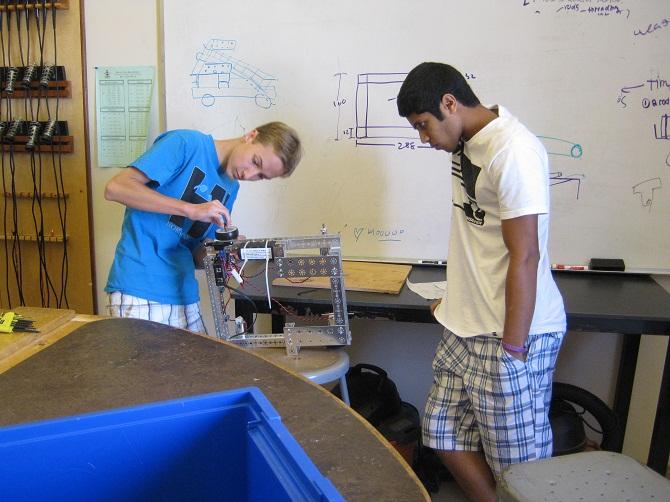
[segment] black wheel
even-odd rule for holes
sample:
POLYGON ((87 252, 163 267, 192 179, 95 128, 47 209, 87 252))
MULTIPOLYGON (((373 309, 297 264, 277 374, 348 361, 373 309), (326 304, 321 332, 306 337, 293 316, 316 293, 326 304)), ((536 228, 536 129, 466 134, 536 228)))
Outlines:
POLYGON ((565 383, 553 382, 552 403, 563 401, 573 404, 575 411, 585 425, 591 429, 602 434, 600 449, 608 451, 620 451, 623 443, 623 433, 617 416, 600 398, 580 387, 565 383), (598 423, 593 424, 588 414, 598 423))

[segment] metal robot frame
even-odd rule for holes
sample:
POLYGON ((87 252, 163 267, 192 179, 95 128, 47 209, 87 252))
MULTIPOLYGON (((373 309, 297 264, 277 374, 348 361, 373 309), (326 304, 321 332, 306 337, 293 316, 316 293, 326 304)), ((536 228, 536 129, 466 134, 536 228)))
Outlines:
POLYGON ((339 235, 327 235, 323 233, 317 236, 292 237, 234 240, 217 240, 206 243, 207 252, 204 263, 217 337, 244 347, 285 347, 288 355, 297 356, 302 346, 337 346, 350 345, 351 341, 343 274, 340 239, 339 235), (227 284, 232 276, 240 285, 244 284, 242 273, 247 262, 251 260, 265 262, 265 267, 268 302, 271 297, 271 281, 277 277, 298 282, 317 277, 329 277, 333 312, 324 321, 324 325, 306 326, 297 326, 293 323, 286 323, 281 334, 259 334, 247 333, 244 324, 231 317, 226 311, 225 289, 234 289, 227 284))

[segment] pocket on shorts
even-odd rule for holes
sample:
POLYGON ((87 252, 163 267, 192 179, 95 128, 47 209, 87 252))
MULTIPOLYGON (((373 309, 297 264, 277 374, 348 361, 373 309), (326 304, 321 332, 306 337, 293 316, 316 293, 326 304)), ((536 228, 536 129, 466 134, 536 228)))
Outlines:
POLYGON ((536 336, 531 345, 527 360, 529 364, 529 370, 535 383, 537 389, 542 390, 550 387, 557 356, 564 336, 564 332, 549 332, 536 336))
POLYGON ((527 359, 526 361, 522 361, 514 357, 503 348, 502 342, 498 344, 498 359, 502 362, 504 366, 509 367, 515 368, 517 373, 518 370, 526 370, 527 359))
POLYGON ((507 353, 499 342, 491 362, 490 375, 492 379, 492 384, 498 394, 503 396, 522 395, 527 396, 523 399, 529 398, 529 394, 522 394, 530 390, 530 386, 528 382, 528 368, 526 363, 515 358, 511 355, 507 353))

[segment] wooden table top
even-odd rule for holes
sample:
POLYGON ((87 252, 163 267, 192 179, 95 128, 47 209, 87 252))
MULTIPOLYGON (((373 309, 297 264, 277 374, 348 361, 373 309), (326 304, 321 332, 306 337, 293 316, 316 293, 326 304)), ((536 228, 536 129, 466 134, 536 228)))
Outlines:
POLYGON ((129 319, 105 319, 80 324, 66 336, 0 374, 0 425, 13 424, 251 386, 259 387, 280 414, 283 422, 322 473, 330 479, 346 500, 397 500, 402 501, 431 500, 424 488, 396 451, 377 431, 329 392, 299 376, 294 375, 236 346, 148 321, 129 319))

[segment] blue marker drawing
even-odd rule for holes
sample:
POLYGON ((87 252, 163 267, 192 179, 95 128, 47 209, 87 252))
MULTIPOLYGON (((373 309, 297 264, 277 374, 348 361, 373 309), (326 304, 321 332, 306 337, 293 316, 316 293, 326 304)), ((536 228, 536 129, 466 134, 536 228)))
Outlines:
POLYGON ((657 21, 653 23, 649 23, 645 28, 635 29, 633 32, 634 36, 644 36, 655 32, 662 29, 668 28, 670 25, 670 16, 657 21))
POLYGON ((621 103, 622 107, 627 107, 627 103, 625 101, 626 96, 632 91, 632 90, 637 89, 644 87, 644 82, 643 84, 639 84, 630 86, 625 86, 620 89, 620 93, 617 99, 617 103, 621 103))
POLYGON ((670 130, 669 123, 670 115, 666 114, 662 114, 660 118, 659 123, 653 125, 654 135, 655 139, 660 140, 670 140, 670 130))
MULTIPOLYGON (((561 11, 569 13, 593 15, 607 17, 611 15, 625 15, 625 17, 629 19, 631 10, 622 6, 612 5, 620 0, 610 0, 610 5, 592 6, 583 6, 575 2, 559 7, 555 12, 561 12, 561 11)), ((608 1, 606 0, 601 0, 602 4, 608 1)))
POLYGON ((196 62, 191 73, 192 81, 192 98, 201 101, 202 106, 209 107, 215 104, 217 98, 237 98, 254 99, 256 105, 262 108, 269 108, 276 103, 276 86, 277 78, 239 59, 232 57, 231 52, 235 50, 237 44, 237 40, 211 39, 204 45, 204 49, 195 55, 196 62))

